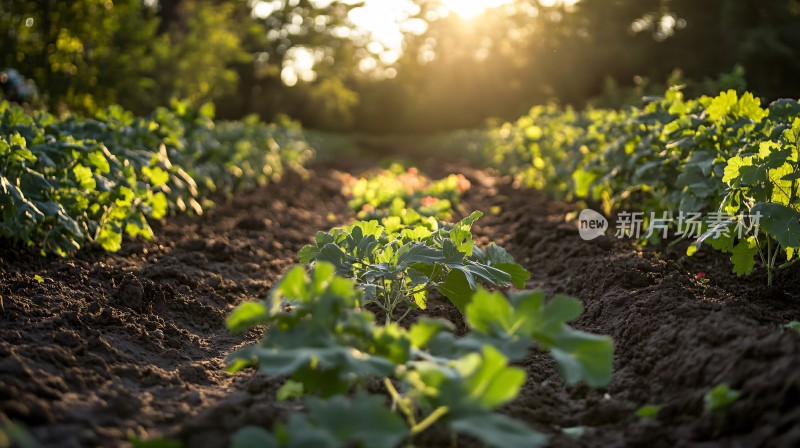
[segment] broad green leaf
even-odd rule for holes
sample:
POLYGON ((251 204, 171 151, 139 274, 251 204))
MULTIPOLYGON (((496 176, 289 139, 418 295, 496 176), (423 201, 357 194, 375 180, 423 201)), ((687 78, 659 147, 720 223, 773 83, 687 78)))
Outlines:
MULTIPOLYGON (((507 286, 511 284, 512 278, 508 273, 494 267, 483 265, 473 262, 468 262, 463 266, 455 266, 451 264, 448 264, 449 267, 464 271, 471 283, 475 281, 469 277, 476 277, 490 284, 500 286, 507 286)), ((475 289, 476 285, 470 285, 475 289)))
POLYGON ((310 423, 305 415, 297 413, 289 414, 288 422, 284 425, 280 424, 276 425, 276 433, 279 437, 282 446, 286 448, 304 448, 308 447, 321 448, 342 448, 345 444, 335 436, 332 432, 325 428, 320 428, 315 426, 310 423))
POLYGON ((383 225, 387 234, 393 234, 399 231, 403 227, 400 216, 390 216, 383 219, 382 222, 383 225))
POLYGON ((306 245, 298 252, 298 256, 300 263, 306 264, 310 264, 315 259, 319 252, 319 247, 312 245, 306 245))
POLYGON ((726 92, 721 92, 717 97, 713 99, 711 103, 706 110, 711 120, 718 121, 726 116, 736 104, 738 98, 735 90, 729 90, 726 92))
POLYGON ((413 264, 418 263, 439 263, 444 261, 444 257, 442 251, 428 246, 422 243, 413 242, 405 245, 397 251, 397 266, 399 270, 404 270, 413 264))
POLYGON ((100 231, 96 240, 97 243, 100 244, 103 249, 109 252, 116 252, 120 250, 122 241, 122 235, 120 231, 116 229, 113 224, 106 224, 100 231))
POLYGON ((111 169, 108 160, 102 150, 97 150, 91 152, 87 154, 87 158, 89 162, 95 169, 97 173, 102 174, 110 173, 111 169))
POLYGON ((751 216, 760 214, 759 224, 760 230, 767 233, 778 241, 782 247, 800 247, 800 212, 781 204, 769 203, 758 203, 751 209, 751 216))
POLYGON ((411 344, 412 347, 417 349, 424 348, 433 337, 439 333, 445 331, 453 331, 454 327, 452 323, 448 321, 440 319, 434 319, 423 317, 412 324, 408 331, 411 344))
POLYGON ((781 180, 790 181, 792 181, 800 179, 800 170, 796 171, 794 171, 782 177, 781 176, 781 180))
POLYGON ((269 432, 262 428, 254 426, 247 426, 238 430, 231 438, 230 448, 279 448, 280 446, 276 438, 269 432))
POLYGON ((589 386, 596 387, 606 386, 610 382, 613 369, 613 343, 610 337, 596 335, 575 330, 566 327, 556 337, 550 351, 558 363, 560 374, 567 384, 574 384, 580 381, 586 382, 589 386))
POLYGON ((96 183, 92 173, 91 169, 79 164, 73 168, 73 173, 79 186, 81 190, 88 191, 93 191, 96 187, 96 183))
POLYGON ((770 182, 772 189, 772 194, 769 201, 772 202, 784 205, 789 206, 793 196, 792 188, 793 184, 791 180, 782 180, 783 177, 788 175, 793 172, 793 168, 788 162, 779 167, 768 171, 769 182, 770 182))
POLYGON ((322 263, 317 263, 311 273, 311 278, 310 285, 312 294, 321 295, 329 285, 335 274, 335 268, 332 264, 321 262, 322 263))
POLYGON ((525 372, 521 368, 507 366, 508 361, 506 357, 494 347, 488 345, 483 347, 482 360, 475 370, 468 373, 464 384, 469 399, 478 403, 485 409, 492 409, 513 400, 517 395, 526 378, 525 372))
POLYGON ((150 204, 151 208, 150 216, 155 219, 160 219, 167 215, 168 209, 168 200, 165 194, 161 192, 156 192, 150 200, 150 204))
POLYGON ((119 190, 119 197, 115 201, 116 205, 121 208, 126 208, 132 205, 133 200, 135 199, 136 195, 133 190, 127 187, 122 186, 119 190))
POLYGON ((548 437, 532 429, 522 422, 501 414, 493 413, 471 415, 456 419, 450 422, 449 426, 455 432, 468 435, 477 439, 487 446, 499 448, 534 448, 546 445, 548 437))
POLYGON ((483 251, 485 255, 485 260, 478 260, 483 263, 495 266, 509 264, 515 264, 514 258, 503 248, 491 242, 483 251))
POLYGON ((547 304, 544 310, 543 317, 548 320, 553 320, 563 322, 568 322, 573 320, 580 316, 583 312, 583 305, 579 300, 565 295, 555 295, 547 304))
POLYGON ((732 253, 731 260, 733 264, 733 272, 737 274, 737 276, 750 275, 755 265, 756 260, 755 259, 759 251, 755 237, 748 237, 748 238, 740 240, 734 247, 731 252, 732 253))
POLYGON ((143 167, 142 172, 146 178, 150 181, 151 186, 155 188, 161 187, 167 184, 169 180, 169 173, 165 171, 159 167, 143 167))
POLYGON ((595 173, 581 169, 577 169, 572 175, 573 181, 575 185, 575 195, 580 198, 585 198, 589 197, 590 189, 592 185, 596 180, 597 176, 595 173))
POLYGON ((304 392, 304 388, 302 383, 291 380, 287 380, 278 390, 276 394, 276 399, 279 401, 285 401, 292 398, 297 398, 303 396, 304 392))
POLYGON ((464 264, 465 254, 459 251, 455 244, 449 239, 445 239, 442 243, 443 263, 452 266, 459 266, 464 264))
POLYGON ((428 295, 427 291, 421 291, 413 294, 413 298, 417 306, 421 309, 425 310, 427 307, 427 303, 428 295))
POLYGON ((244 302, 236 307, 226 320, 226 325, 229 331, 236 333, 247 330, 255 326, 269 322, 270 318, 270 312, 263 302, 244 302))
POLYGON ((474 291, 471 287, 465 273, 460 270, 454 269, 447 274, 444 282, 436 288, 444 295, 463 313, 467 305, 470 301, 474 291))
POLYGON ((466 319, 470 327, 483 333, 490 335, 509 332, 513 324, 514 311, 508 301, 501 293, 497 292, 491 293, 480 287, 472 296, 471 300, 466 307, 465 312, 466 319))
POLYGON ((394 369, 394 364, 388 360, 381 357, 372 356, 351 347, 340 346, 322 347, 270 348, 251 346, 236 352, 231 359, 241 358, 258 360, 259 370, 266 375, 290 375, 305 368, 323 372, 335 370, 339 371, 339 380, 388 376, 394 369))
POLYGON ((641 407, 636 411, 636 416, 643 418, 650 419, 655 419, 658 415, 661 410, 661 406, 655 405, 645 405, 641 407))
POLYGON ((402 238, 413 241, 420 241, 430 236, 432 232, 426 227, 422 226, 415 226, 417 227, 402 229, 401 234, 402 238))
POLYGON ((724 170, 724 175, 722 181, 726 183, 730 184, 736 179, 740 176, 740 168, 747 166, 752 166, 753 162, 753 157, 743 157, 735 156, 728 159, 728 160, 724 170))
POLYGON ((473 240, 471 230, 472 223, 484 215, 479 211, 474 211, 471 215, 455 224, 453 226, 449 233, 450 238, 458 250, 468 256, 472 254, 473 246, 473 240))
POLYGON ((282 295, 284 297, 291 300, 304 300, 308 298, 307 283, 307 279, 304 268, 301 266, 295 266, 285 275, 278 286, 278 290, 282 295))
POLYGON ((406 437, 409 431, 407 426, 399 416, 389 410, 383 397, 359 394, 351 399, 342 396, 338 396, 325 400, 310 397, 305 401, 308 409, 308 421, 314 426, 333 434, 337 439, 345 444, 357 444, 365 447, 376 448, 394 448, 406 437))
POLYGON ((347 254, 344 253, 343 250, 334 244, 330 243, 325 245, 316 255, 316 262, 325 262, 333 264, 336 268, 337 274, 348 277, 353 275, 352 264, 347 254))
POLYGON ((770 113, 760 107, 761 104, 760 99, 756 98, 751 92, 744 92, 741 97, 733 108, 733 112, 737 117, 744 118, 748 118, 756 122, 760 121, 770 113))
POLYGON ((741 395, 741 392, 730 389, 729 385, 725 383, 722 383, 707 392, 704 398, 705 408, 709 411, 716 412, 724 410, 737 401, 741 395))
POLYGON ((411 342, 407 331, 399 326, 396 322, 392 322, 387 325, 381 326, 374 329, 371 344, 368 350, 371 354, 385 358, 397 365, 404 365, 410 360, 411 342))

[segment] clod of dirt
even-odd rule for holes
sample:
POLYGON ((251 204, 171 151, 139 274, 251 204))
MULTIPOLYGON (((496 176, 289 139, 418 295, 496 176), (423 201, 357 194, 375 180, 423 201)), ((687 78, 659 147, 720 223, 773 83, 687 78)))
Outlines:
POLYGON ((152 310, 152 299, 147 295, 142 281, 135 277, 131 276, 125 276, 114 297, 116 302, 129 308, 137 312, 142 313, 147 312, 152 310))
POLYGON ((252 216, 248 216, 241 219, 237 222, 235 227, 238 229, 250 231, 262 231, 266 229, 268 225, 268 221, 262 218, 257 218, 252 216))

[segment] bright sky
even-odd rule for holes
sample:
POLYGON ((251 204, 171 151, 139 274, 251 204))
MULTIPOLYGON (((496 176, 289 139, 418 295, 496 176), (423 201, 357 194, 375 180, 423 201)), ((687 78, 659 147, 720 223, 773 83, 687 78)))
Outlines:
MULTIPOLYGON (((428 26, 424 19, 412 18, 420 12, 419 6, 410 0, 342 0, 346 3, 363 3, 363 5, 350 11, 349 18, 365 35, 369 34, 371 42, 366 46, 370 54, 362 60, 360 67, 362 71, 368 72, 382 65, 391 65, 402 55, 404 33, 423 34, 428 26)), ((481 14, 490 9, 506 5, 515 0, 440 0, 441 6, 427 19, 432 20, 454 14, 466 21, 478 19, 481 14)), ((284 65, 282 77, 286 85, 295 85, 299 80, 306 81, 314 80, 316 74, 313 69, 320 55, 309 48, 293 48, 284 65)), ((251 0, 256 16, 265 17, 281 6, 282 0, 251 0)), ((560 3, 571 5, 580 0, 541 0, 541 4, 546 7, 560 3)), ((322 7, 327 6, 333 0, 311 0, 315 5, 322 7)), ((391 68, 391 73, 397 73, 391 68)))
MULTIPOLYGON (((351 21, 361 28, 371 33, 373 40, 382 44, 386 49, 398 52, 402 49, 403 31, 421 34, 427 29, 427 25, 423 19, 411 19, 411 17, 419 13, 419 7, 410 0, 364 0, 364 6, 351 10, 350 17, 351 21)), ((453 13, 465 20, 472 20, 488 9, 511 3, 514 0, 440 0, 442 6, 435 11, 435 17, 443 17, 453 13)))

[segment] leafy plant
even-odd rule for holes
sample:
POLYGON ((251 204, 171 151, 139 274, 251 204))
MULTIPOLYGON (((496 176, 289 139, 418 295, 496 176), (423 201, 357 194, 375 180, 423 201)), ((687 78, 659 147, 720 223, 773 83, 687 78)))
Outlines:
POLYGON ((659 242, 662 232, 646 232, 655 218, 666 216, 666 223, 680 238, 709 243, 715 249, 730 253, 734 272, 739 275, 750 275, 758 260, 767 268, 769 285, 773 283, 775 270, 795 262, 800 241, 800 187, 797 155, 800 103, 790 99, 777 100, 765 109, 754 95, 730 90, 713 97, 685 99, 680 87, 667 89, 663 97, 647 97, 643 106, 615 110, 589 108, 581 112, 553 105, 537 106, 514 123, 507 123, 488 131, 494 138, 494 145, 484 145, 489 164, 514 175, 520 183, 569 199, 584 198, 598 201, 607 215, 615 209, 645 211, 639 236, 640 242, 659 242), (740 217, 761 214, 760 238, 752 232, 739 236, 737 226, 751 227, 751 222, 740 217), (699 219, 703 213, 710 219, 699 219))
MULTIPOLYGON (((474 245, 471 230, 472 223, 483 214, 474 211, 470 216, 452 225, 418 226, 405 227, 401 225, 387 228, 374 221, 361 221, 349 226, 318 233, 314 244, 304 247, 299 254, 301 263, 320 261, 332 263, 339 275, 356 279, 366 292, 366 302, 375 304, 384 312, 386 324, 392 321, 395 309, 401 304, 406 304, 409 311, 416 308, 426 309, 428 293, 435 289, 445 295, 463 312, 467 300, 480 282, 498 286, 514 286, 522 288, 530 275, 503 249, 493 244, 481 250, 474 245)), ((397 320, 402 320, 408 312, 397 320)))
POLYGON ((797 253, 800 247, 800 168, 798 153, 800 142, 800 118, 796 118, 790 127, 786 126, 773 128, 771 134, 779 135, 775 141, 767 140, 748 144, 741 153, 727 160, 723 180, 729 188, 721 206, 731 218, 710 230, 700 239, 711 238, 713 247, 732 253, 734 272, 740 275, 751 274, 757 256, 768 271, 768 284, 772 285, 775 271, 778 267, 778 255, 783 254, 786 262, 780 266, 786 267, 798 260, 797 253))
MULTIPOLYGON (((454 207, 458 205, 460 194, 470 188, 470 182, 461 174, 452 174, 445 178, 434 181, 423 175, 414 166, 406 169, 400 163, 394 163, 388 168, 369 173, 358 179, 350 175, 343 175, 344 186, 343 193, 352 198, 349 202, 350 207, 357 212, 360 219, 382 219, 388 217, 403 217, 412 211, 422 217, 431 217, 441 220, 447 220, 451 218, 454 207)), ((417 222, 407 222, 406 224, 414 224, 417 222)))
POLYGON ((173 102, 173 111, 161 107, 148 117, 136 117, 116 106, 100 112, 93 120, 70 116, 60 119, 41 111, 28 114, 20 107, 0 101, 0 207, 0 237, 40 249, 41 253, 66 256, 92 242, 109 251, 119 250, 123 236, 150 238, 153 234, 147 219, 161 219, 171 212, 202 213, 203 208, 212 204, 208 197, 212 193, 230 194, 237 189, 253 187, 277 177, 287 168, 298 169, 312 154, 296 124, 265 125, 250 117, 240 123, 213 123, 213 106, 204 106, 197 112, 191 111, 185 103, 173 102))
POLYGON ((395 327, 375 328, 372 324, 372 315, 361 310, 361 295, 352 280, 334 276, 334 266, 326 263, 319 263, 308 279, 302 266, 298 266, 289 271, 272 294, 268 303, 248 302, 238 307, 228 320, 228 327, 233 331, 240 331, 262 323, 270 323, 272 327, 259 345, 250 346, 235 353, 228 370, 233 373, 251 365, 258 365, 261 372, 268 375, 285 375, 301 385, 306 393, 317 393, 327 396, 345 392, 357 382, 366 378, 390 375, 394 368, 391 356, 397 361, 405 360, 409 347, 394 331, 395 327))
POLYGON ((285 375, 309 394, 304 401, 307 415, 293 414, 286 423, 277 424, 271 433, 257 427, 244 428, 233 437, 233 446, 339 447, 346 446, 394 447, 438 424, 454 432, 469 435, 493 447, 526 447, 543 445, 547 438, 522 423, 493 411, 516 397, 527 376, 522 369, 509 365, 510 359, 519 359, 528 350, 514 350, 509 359, 506 340, 516 337, 552 350, 568 383, 585 380, 591 385, 606 385, 610 379, 611 340, 593 336, 594 349, 586 350, 590 335, 571 330, 565 323, 581 313, 576 300, 562 297, 545 304, 541 292, 522 293, 518 303, 524 303, 522 311, 486 316, 486 308, 503 308, 497 303, 516 304, 499 294, 479 290, 465 312, 471 331, 461 339, 454 336, 451 322, 424 318, 405 329, 393 323, 378 328, 369 312, 363 310, 364 292, 353 280, 335 275, 336 266, 319 260, 307 275, 301 265, 292 269, 273 290, 266 302, 248 302, 237 307, 227 321, 230 330, 241 331, 265 324, 269 326, 261 343, 239 350, 229 358, 231 372, 253 365, 267 375, 285 375), (371 380, 381 380, 393 403, 387 407, 386 397, 366 394, 365 385, 371 380), (324 402, 313 396, 329 397, 324 402), (355 388, 357 393, 344 397, 355 388))
POLYGON ((661 410, 661 406, 655 405, 645 405, 641 407, 636 411, 636 416, 647 419, 656 419, 661 410))
POLYGON ((704 401, 706 410, 714 412, 721 411, 726 409, 740 398, 742 392, 730 389, 729 385, 725 383, 722 383, 708 391, 704 398, 704 401))

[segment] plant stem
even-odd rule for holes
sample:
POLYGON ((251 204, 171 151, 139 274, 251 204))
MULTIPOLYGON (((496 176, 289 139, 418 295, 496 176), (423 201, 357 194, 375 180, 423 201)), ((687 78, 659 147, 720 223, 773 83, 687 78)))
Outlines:
POLYGON ((768 250, 767 257, 768 262, 766 267, 768 272, 768 286, 773 286, 773 269, 772 262, 773 264, 772 249, 773 251, 772 244, 772 240, 769 236, 767 239, 768 250))
POLYGON ((402 398, 394 386, 391 382, 389 378, 384 378, 384 384, 387 389, 392 397, 394 402, 397 404, 401 411, 405 416, 411 427, 417 426, 416 420, 412 411, 402 399, 402 398))
POLYGON ((449 359, 438 357, 431 355, 423 350, 412 349, 412 354, 417 357, 424 360, 433 362, 437 363, 446 364, 452 360, 449 359))
POLYGON ((666 245, 668 246, 666 247, 672 247, 676 244, 677 244, 686 239, 687 239, 685 235, 681 235, 681 237, 672 241, 666 245))
POLYGON ((413 426, 410 431, 412 436, 418 434, 426 429, 436 422, 440 418, 446 414, 450 409, 446 406, 441 406, 435 410, 423 420, 416 425, 413 426))
MULTIPOLYGON (((777 259, 777 257, 780 252, 781 247, 779 242, 776 239, 775 245, 774 252, 770 261, 770 272, 768 276, 768 277, 771 281, 772 276, 773 278, 776 270, 775 266, 777 259)), ((769 286, 772 286, 772 283, 769 283, 769 286)))
POLYGON ((778 269, 784 269, 789 267, 800 261, 800 256, 799 256, 794 259, 795 260, 788 261, 779 266, 778 269))
POLYGON ((412 310, 414 308, 409 307, 405 313, 398 319, 395 321, 398 323, 402 321, 412 310))

